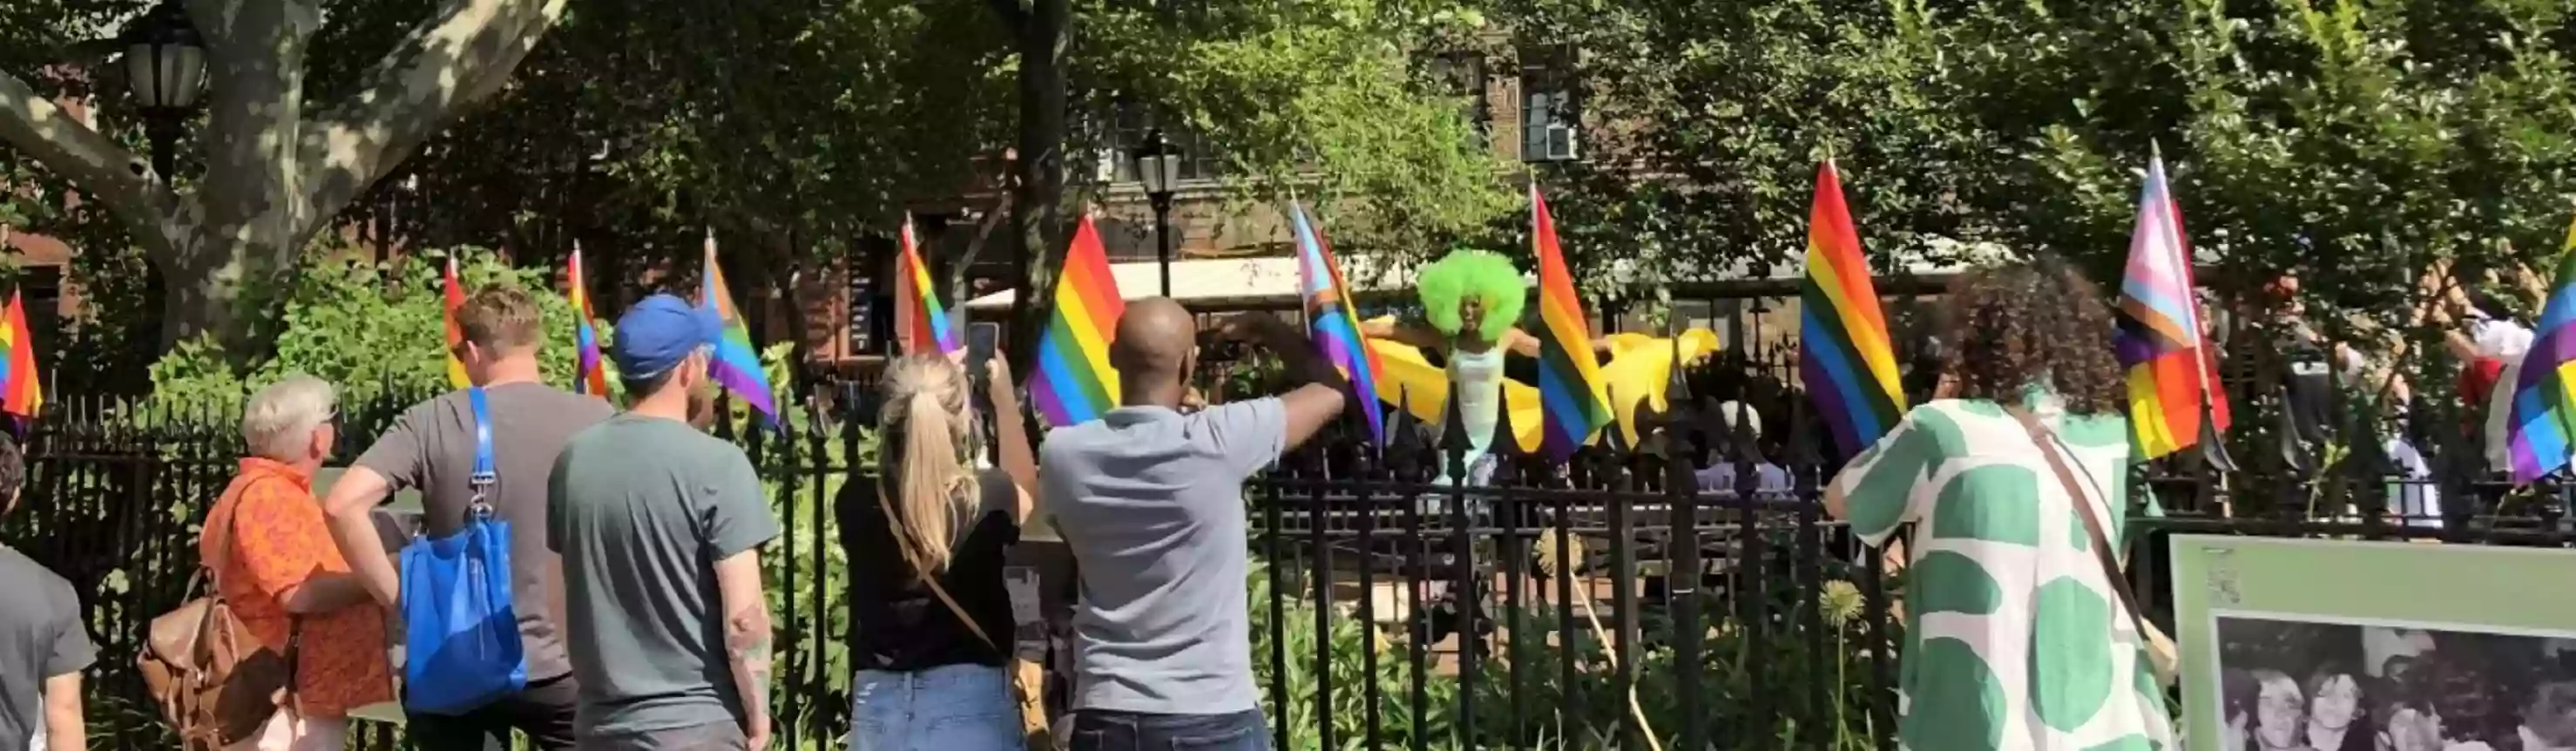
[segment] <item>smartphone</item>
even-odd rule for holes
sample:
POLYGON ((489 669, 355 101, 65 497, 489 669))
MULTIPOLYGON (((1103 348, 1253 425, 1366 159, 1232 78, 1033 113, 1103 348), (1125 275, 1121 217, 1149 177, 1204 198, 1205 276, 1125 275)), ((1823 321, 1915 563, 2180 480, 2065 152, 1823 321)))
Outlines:
POLYGON ((970 369, 970 374, 980 380, 988 371, 988 363, 997 351, 1001 328, 998 322, 977 322, 968 325, 968 355, 966 364, 970 369))

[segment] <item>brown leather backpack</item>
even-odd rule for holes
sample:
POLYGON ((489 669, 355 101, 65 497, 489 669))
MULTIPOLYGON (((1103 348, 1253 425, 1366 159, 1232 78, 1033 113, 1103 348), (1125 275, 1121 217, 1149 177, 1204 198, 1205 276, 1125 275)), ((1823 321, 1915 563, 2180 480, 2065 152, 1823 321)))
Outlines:
MULTIPOLYGON (((261 645, 224 601, 214 580, 229 549, 229 538, 211 547, 217 556, 192 577, 188 592, 194 597, 175 610, 152 619, 138 664, 148 690, 187 751, 216 751, 253 736, 282 706, 295 678, 291 642, 285 655, 261 645)), ((220 521, 210 518, 204 534, 230 536, 230 513, 220 521)), ((217 504, 229 512, 228 502, 243 489, 248 478, 236 479, 217 504)))

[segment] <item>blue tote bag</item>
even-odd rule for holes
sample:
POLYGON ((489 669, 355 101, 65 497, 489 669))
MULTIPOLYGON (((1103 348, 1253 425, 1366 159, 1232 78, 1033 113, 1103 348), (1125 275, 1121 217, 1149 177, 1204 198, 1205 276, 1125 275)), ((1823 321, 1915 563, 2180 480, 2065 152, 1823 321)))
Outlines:
POLYGON ((466 520, 456 533, 442 538, 415 537, 401 552, 401 600, 406 623, 405 710, 434 715, 461 715, 525 688, 526 665, 512 598, 510 549, 512 531, 508 522, 496 519, 483 493, 496 480, 490 425, 485 394, 479 386, 469 388, 477 457, 469 482, 473 495, 466 520))

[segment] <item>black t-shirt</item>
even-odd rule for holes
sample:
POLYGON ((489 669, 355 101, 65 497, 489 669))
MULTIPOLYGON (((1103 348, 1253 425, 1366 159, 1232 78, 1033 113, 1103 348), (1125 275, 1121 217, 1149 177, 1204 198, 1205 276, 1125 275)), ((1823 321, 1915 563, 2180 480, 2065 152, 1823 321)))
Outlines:
POLYGON ((2290 426, 2300 440, 2321 447, 2333 438, 2336 416, 2332 408, 2335 387, 2334 365, 2324 347, 2308 342, 2293 342, 2281 346, 2285 362, 2284 385, 2290 426))
MULTIPOLYGON (((1004 581, 1005 553, 1021 534, 1008 510, 1017 504, 1016 490, 1007 475, 995 469, 978 473, 981 500, 973 522, 956 540, 948 567, 938 578, 940 585, 998 645, 989 644, 968 628, 919 580, 903 555, 876 493, 877 483, 861 480, 844 484, 836 500, 842 544, 849 555, 849 599, 855 610, 852 651, 857 669, 913 672, 954 664, 1004 665, 1015 631, 1009 594, 1004 581)), ((889 481, 884 487, 889 499, 900 498, 900 486, 889 481)))

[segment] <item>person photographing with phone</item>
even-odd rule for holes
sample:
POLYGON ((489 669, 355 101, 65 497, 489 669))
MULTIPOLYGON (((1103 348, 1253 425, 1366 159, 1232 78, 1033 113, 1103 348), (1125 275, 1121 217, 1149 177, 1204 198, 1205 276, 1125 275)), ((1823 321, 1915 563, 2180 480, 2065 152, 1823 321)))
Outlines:
POLYGON ((1079 565, 1072 750, 1164 747, 1186 738, 1206 749, 1267 749, 1270 744, 1253 677, 1246 591, 1248 565, 1243 481, 1313 436, 1343 411, 1345 396, 1335 384, 1311 383, 1283 396, 1223 404, 1183 414, 1196 357, 1196 322, 1182 305, 1165 297, 1130 301, 1117 325, 1108 356, 1120 379, 1121 407, 1092 422, 1054 428, 1040 451, 1039 474, 1046 510, 1079 565))
POLYGON ((853 685, 851 748, 857 751, 996 751, 1023 748, 1027 739, 1020 699, 1041 687, 1015 685, 1011 667, 1015 623, 1004 563, 1035 500, 1038 471, 1006 363, 985 349, 968 357, 986 372, 977 380, 948 356, 914 355, 894 361, 883 376, 877 477, 844 484, 836 501, 842 545, 851 553, 848 597, 857 610, 851 654, 860 667, 853 685), (988 395, 1000 468, 977 470, 983 433, 969 397, 978 381, 988 395))

